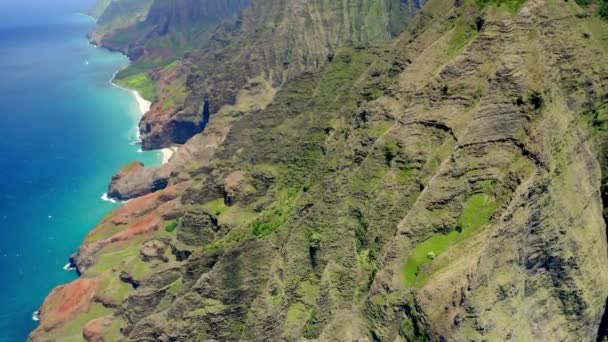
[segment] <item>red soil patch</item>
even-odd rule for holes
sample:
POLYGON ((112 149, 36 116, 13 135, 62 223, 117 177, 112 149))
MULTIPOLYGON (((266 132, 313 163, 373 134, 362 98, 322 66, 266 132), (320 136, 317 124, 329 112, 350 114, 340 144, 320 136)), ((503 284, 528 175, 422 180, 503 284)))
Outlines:
POLYGON ((116 225, 128 223, 134 219, 152 211, 159 207, 163 203, 175 199, 179 194, 176 186, 168 186, 166 189, 137 198, 128 202, 119 208, 117 210, 110 221, 116 225))
MULTIPOLYGON (((93 255, 109 245, 115 243, 132 239, 134 237, 156 231, 162 226, 163 220, 156 214, 152 213, 132 223, 125 229, 105 239, 86 244, 82 246, 80 252, 89 255, 93 255)), ((104 228, 101 225, 99 229, 104 228)))
POLYGON ((158 216, 154 214, 150 214, 139 220, 131 224, 124 230, 113 235, 107 239, 103 240, 107 243, 112 243, 120 241, 128 240, 138 235, 142 235, 150 232, 158 230, 162 223, 162 219, 158 216))
POLYGON ((41 319, 39 329, 49 331, 79 314, 87 312, 92 304, 97 292, 100 288, 102 281, 98 278, 80 278, 68 284, 55 288, 45 301, 41 310, 41 319))

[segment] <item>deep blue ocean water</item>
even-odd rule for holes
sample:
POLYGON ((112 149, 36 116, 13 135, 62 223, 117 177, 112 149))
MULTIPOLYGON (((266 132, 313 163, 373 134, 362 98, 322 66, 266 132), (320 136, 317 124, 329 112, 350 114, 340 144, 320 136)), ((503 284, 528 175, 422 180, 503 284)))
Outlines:
POLYGON ((138 153, 139 146, 132 144, 140 114, 135 100, 130 93, 112 86, 109 81, 115 72, 129 62, 124 56, 90 46, 85 36, 94 24, 92 18, 79 14, 91 6, 92 0, 0 0, 0 303, 0 341, 25 341, 29 332, 37 326, 32 315, 52 288, 75 279, 76 275, 63 269, 69 257, 78 247, 85 235, 116 205, 100 200, 113 173, 129 161, 137 159, 148 165, 160 163, 160 154, 155 152, 138 153))

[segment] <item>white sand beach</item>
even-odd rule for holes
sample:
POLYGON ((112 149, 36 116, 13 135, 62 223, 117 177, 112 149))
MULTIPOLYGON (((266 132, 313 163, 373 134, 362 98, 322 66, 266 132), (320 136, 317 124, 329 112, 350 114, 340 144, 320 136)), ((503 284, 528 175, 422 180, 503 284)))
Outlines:
POLYGON ((171 158, 176 151, 177 151, 179 147, 177 146, 173 146, 171 147, 162 149, 161 152, 163 157, 162 160, 162 164, 166 164, 171 158))
POLYGON ((144 99, 136 90, 131 90, 134 95, 138 103, 140 111, 142 115, 142 116, 150 110, 151 106, 151 102, 144 99))
MULTIPOLYGON (((141 116, 145 115, 151 108, 151 102, 143 98, 139 92, 135 90, 122 87, 114 82, 114 79, 118 72, 116 72, 113 76, 110 82, 112 85, 121 89, 131 92, 137 101, 141 116)), ((159 150, 162 154, 162 164, 166 164, 177 150, 178 149, 177 145, 172 147, 166 148, 159 150)), ((137 126, 136 139, 140 143, 140 134, 139 129, 137 126)))

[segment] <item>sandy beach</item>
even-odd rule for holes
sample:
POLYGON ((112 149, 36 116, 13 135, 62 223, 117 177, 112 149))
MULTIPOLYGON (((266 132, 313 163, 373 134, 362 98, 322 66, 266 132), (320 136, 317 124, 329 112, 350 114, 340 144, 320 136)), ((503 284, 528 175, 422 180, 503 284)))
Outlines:
MULTIPOLYGON (((135 90, 125 88, 119 85, 114 82, 114 78, 118 72, 113 75, 113 76, 110 82, 112 85, 121 89, 131 92, 137 101, 141 116, 145 115, 149 111, 151 107, 151 102, 143 98, 139 92, 135 90)), ((178 147, 171 147, 160 150, 162 157, 162 164, 167 163, 175 152, 177 151, 178 147)), ((139 129, 137 126, 137 139, 139 142, 140 136, 139 129)))
POLYGON ((132 92, 138 103, 139 108, 142 115, 142 116, 150 110, 151 106, 151 102, 144 99, 137 91, 133 90, 132 91, 132 92))
POLYGON ((168 162, 173 155, 177 150, 179 148, 176 146, 172 146, 174 147, 166 148, 165 148, 161 150, 162 156, 162 164, 164 164, 168 162))
MULTIPOLYGON (((150 110, 151 106, 151 102, 146 100, 136 91, 132 89, 132 92, 138 103, 139 108, 142 116, 150 110)), ((171 147, 169 148, 165 148, 160 150, 162 156, 162 160, 161 164, 166 164, 177 150, 177 147, 171 147)), ((140 140, 139 130, 138 128, 137 135, 137 139, 140 140)))

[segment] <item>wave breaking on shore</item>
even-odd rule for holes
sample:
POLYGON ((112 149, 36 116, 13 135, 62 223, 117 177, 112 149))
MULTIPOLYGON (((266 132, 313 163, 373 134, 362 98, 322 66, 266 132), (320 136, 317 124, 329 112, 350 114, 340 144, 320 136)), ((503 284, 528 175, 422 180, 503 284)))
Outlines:
MULTIPOLYGON (((132 93, 138 104, 138 106, 141 116, 145 115, 151 108, 152 103, 141 96, 139 92, 135 90, 126 88, 121 86, 114 82, 114 80, 120 71, 116 71, 113 75, 109 83, 122 90, 128 91, 132 93)), ((169 148, 161 149, 162 159, 161 164, 166 164, 177 150, 179 147, 171 147, 169 148)), ((135 143, 140 145, 141 141, 141 134, 138 127, 136 127, 136 132, 135 143)), ((143 152, 140 148, 137 152, 143 152)))

